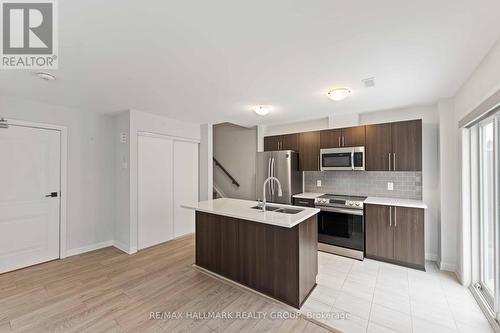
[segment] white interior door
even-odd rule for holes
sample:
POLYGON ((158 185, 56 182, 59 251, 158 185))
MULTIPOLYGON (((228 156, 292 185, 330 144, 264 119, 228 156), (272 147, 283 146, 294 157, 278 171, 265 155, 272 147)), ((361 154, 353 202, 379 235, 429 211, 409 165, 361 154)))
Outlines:
POLYGON ((10 125, 8 129, 0 129, 0 273, 59 258, 60 206, 60 156, 61 142, 60 131, 10 125), (45 196, 56 191, 57 197, 45 196))
POLYGON ((177 237, 195 232, 195 215, 194 211, 179 206, 182 204, 188 204, 198 202, 198 144, 193 142, 179 141, 174 141, 174 194, 174 236, 177 237))
POLYGON ((173 238, 173 213, 172 209, 173 205, 173 140, 161 137, 139 135, 138 140, 138 250, 143 249, 169 240, 173 238))

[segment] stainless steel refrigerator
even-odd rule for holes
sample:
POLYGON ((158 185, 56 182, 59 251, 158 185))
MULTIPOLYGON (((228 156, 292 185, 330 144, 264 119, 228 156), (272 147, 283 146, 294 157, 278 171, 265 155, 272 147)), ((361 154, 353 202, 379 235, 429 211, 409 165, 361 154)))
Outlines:
POLYGON ((282 187, 282 196, 278 197, 278 184, 274 181, 269 181, 266 187, 266 201, 270 202, 286 204, 292 204, 292 195, 302 192, 302 173, 299 169, 299 164, 298 153, 289 150, 283 151, 275 151, 261 152, 257 153, 256 166, 256 200, 262 200, 263 192, 263 186, 264 182, 268 177, 273 176, 279 179, 282 187))

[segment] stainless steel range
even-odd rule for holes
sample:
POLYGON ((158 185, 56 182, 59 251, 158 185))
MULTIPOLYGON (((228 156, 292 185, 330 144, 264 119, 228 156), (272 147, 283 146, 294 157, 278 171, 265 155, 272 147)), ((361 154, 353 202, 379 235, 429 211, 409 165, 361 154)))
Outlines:
POLYGON ((364 201, 366 197, 325 194, 315 199, 315 207, 321 209, 318 219, 318 250, 354 258, 360 260, 364 260, 364 247, 365 243, 364 230, 364 201))

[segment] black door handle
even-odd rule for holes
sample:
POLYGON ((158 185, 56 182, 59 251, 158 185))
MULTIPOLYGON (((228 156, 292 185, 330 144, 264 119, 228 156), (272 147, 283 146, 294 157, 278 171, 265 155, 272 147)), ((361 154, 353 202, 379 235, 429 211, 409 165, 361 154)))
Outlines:
POLYGON ((58 197, 58 192, 52 192, 49 194, 45 195, 45 197, 58 197))

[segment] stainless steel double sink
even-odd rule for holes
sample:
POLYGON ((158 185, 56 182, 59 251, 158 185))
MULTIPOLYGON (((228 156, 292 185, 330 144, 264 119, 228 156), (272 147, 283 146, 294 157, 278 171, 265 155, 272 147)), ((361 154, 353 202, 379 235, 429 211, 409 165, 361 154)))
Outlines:
MULTIPOLYGON (((266 211, 270 211, 280 213, 287 214, 291 214, 291 215, 299 213, 303 211, 304 209, 289 208, 287 207, 274 206, 266 205, 266 211)), ((250 208, 254 209, 261 210, 262 210, 262 207, 260 206, 255 206, 250 208)))

